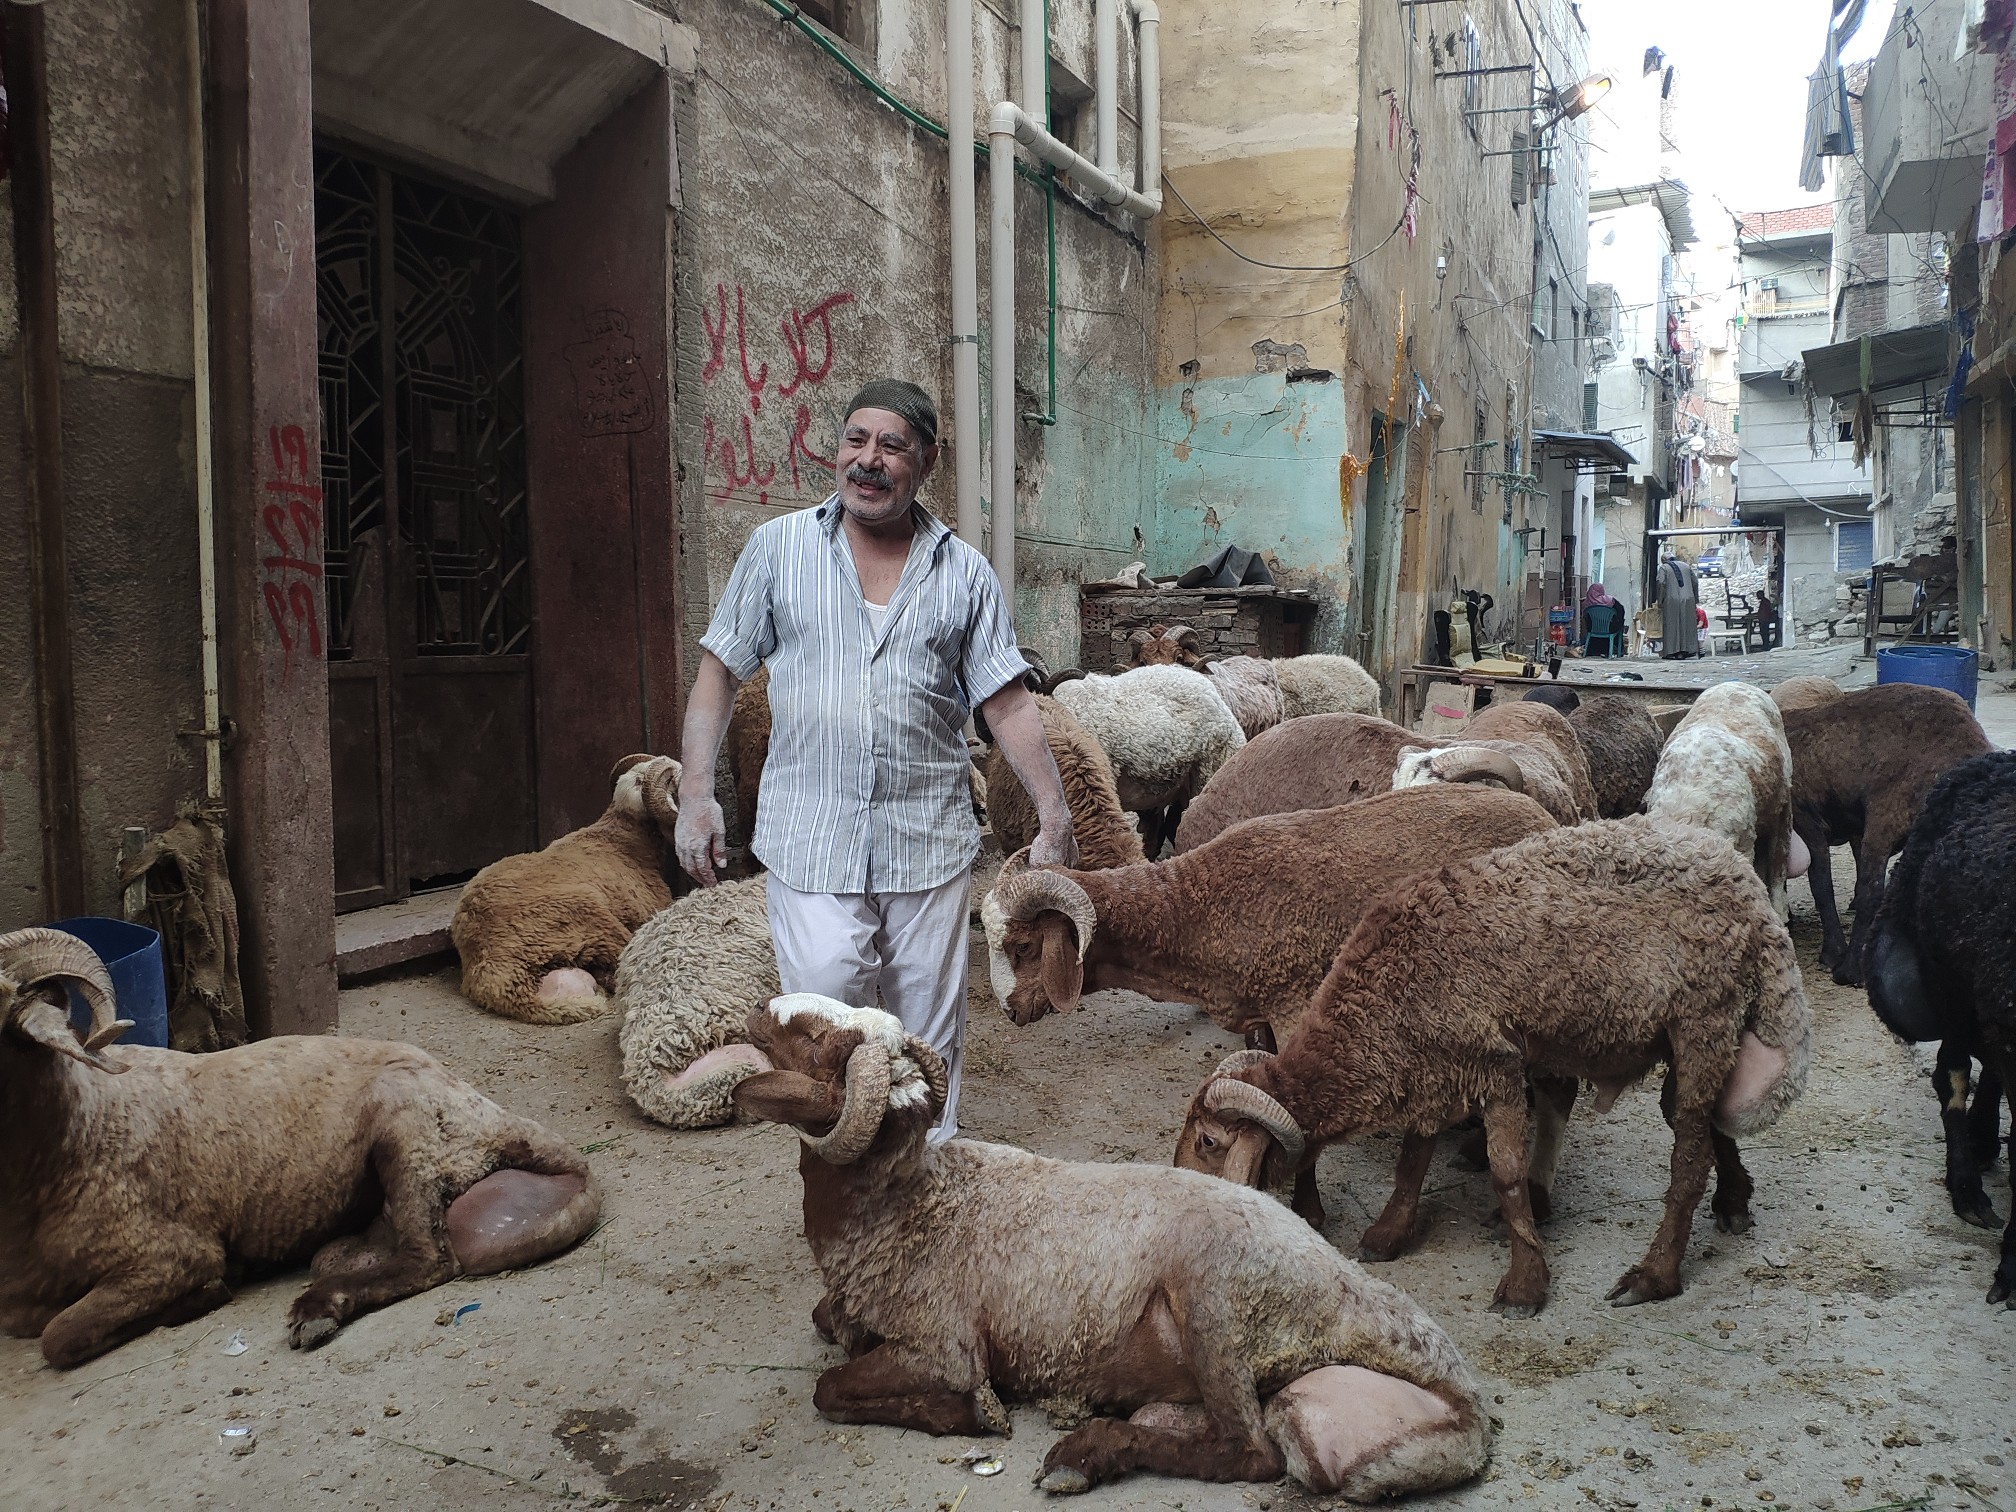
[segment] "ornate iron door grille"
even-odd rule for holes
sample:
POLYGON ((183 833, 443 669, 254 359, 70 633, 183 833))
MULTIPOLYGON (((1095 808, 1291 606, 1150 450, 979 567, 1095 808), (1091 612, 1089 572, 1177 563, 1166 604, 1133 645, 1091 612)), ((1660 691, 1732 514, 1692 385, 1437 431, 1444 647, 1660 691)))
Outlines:
POLYGON ((339 908, 363 906, 458 877, 532 842, 531 628, 518 220, 512 211, 319 142, 316 149, 317 259, 332 743, 339 908))

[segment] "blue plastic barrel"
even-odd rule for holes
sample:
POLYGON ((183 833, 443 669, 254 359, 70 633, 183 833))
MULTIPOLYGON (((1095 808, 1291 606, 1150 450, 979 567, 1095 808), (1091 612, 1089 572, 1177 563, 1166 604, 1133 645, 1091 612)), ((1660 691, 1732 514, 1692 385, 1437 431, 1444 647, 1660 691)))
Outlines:
MULTIPOLYGON (((51 927, 75 935, 91 947, 108 970, 116 996, 118 1016, 135 1022, 118 1043, 166 1048, 168 1043, 167 1003, 159 934, 146 926, 106 917, 82 917, 57 922, 51 927)), ((72 1018, 81 1029, 88 1026, 88 1013, 80 997, 72 992, 72 1018)))
POLYGON ((1909 683, 1945 689, 1963 697, 1971 711, 1975 708, 1978 684, 1978 654, 1967 647, 1938 645, 1918 646, 1880 647, 1877 652, 1878 684, 1909 683))

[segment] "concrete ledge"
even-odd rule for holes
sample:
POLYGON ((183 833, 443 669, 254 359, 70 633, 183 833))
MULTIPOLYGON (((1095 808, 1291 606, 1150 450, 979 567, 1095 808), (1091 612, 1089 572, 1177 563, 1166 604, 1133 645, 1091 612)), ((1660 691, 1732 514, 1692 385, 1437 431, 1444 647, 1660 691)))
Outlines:
POLYGON ((336 920, 336 961, 339 984, 347 985, 366 976, 397 967, 429 962, 454 954, 448 930, 460 896, 460 886, 425 893, 400 902, 343 915, 336 920))

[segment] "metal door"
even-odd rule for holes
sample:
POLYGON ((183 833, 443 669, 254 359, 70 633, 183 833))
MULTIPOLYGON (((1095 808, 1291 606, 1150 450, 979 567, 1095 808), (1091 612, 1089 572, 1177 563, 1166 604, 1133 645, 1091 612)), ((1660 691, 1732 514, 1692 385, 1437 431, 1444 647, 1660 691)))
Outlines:
POLYGON ((532 847, 535 837, 530 596, 522 402, 519 227, 513 212, 322 144, 316 146, 317 263, 336 892, 339 911, 402 898, 415 890, 460 879, 497 857, 532 847))

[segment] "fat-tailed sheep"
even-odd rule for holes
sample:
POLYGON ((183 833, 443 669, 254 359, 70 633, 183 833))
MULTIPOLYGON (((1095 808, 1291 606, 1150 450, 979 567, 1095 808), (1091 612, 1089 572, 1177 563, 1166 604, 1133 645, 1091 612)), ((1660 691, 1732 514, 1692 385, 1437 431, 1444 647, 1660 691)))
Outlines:
POLYGON ((568 1143, 489 1102, 413 1046, 329 1037, 282 1037, 203 1055, 120 1045, 112 983, 94 953, 75 936, 35 928, 0 937, 0 1105, 12 1110, 0 1135, 0 1227, 8 1257, 0 1272, 0 1327, 17 1336, 38 1336, 49 1364, 73 1367, 155 1327, 186 1322, 227 1302, 238 1270, 312 1262, 312 1282, 288 1311, 288 1341, 298 1349, 320 1345, 352 1318, 461 1276, 522 1267, 566 1248, 587 1232, 599 1213, 599 1192, 586 1160, 568 1143), (73 1031, 62 991, 75 986, 91 1009, 89 1033, 73 1031))
POLYGON ((619 1041, 624 1089, 646 1116, 675 1128, 709 1127, 733 1121, 732 1089, 745 1077, 762 1068, 762 1060, 744 1041, 748 1011, 781 991, 767 911, 767 873, 689 892, 641 926, 622 953, 615 976, 615 1006, 622 1016, 619 1041))
POLYGON ((613 792, 609 806, 596 822, 560 838, 541 851, 504 858, 480 870, 464 888, 451 923, 451 936, 462 961, 462 993, 479 1006, 506 1017, 547 1024, 573 1023, 607 1012, 617 961, 635 929, 673 899, 664 875, 673 840, 680 764, 669 758, 634 754, 617 763, 611 777, 613 792))
POLYGON ((1448 1336, 1402 1292, 1373 1280, 1265 1197, 1164 1167, 1053 1161, 1013 1148, 955 1138, 933 1148, 924 1139, 944 1102, 945 1070, 937 1056, 889 1015, 795 994, 751 1015, 751 1037, 777 1067, 738 1086, 736 1104, 761 1118, 800 1127, 806 1237, 827 1289, 814 1320, 850 1357, 819 1375, 812 1399, 825 1418, 965 1436, 1009 1430, 999 1392, 1135 1416, 1096 1418, 1052 1445, 1040 1470, 1042 1490, 1073 1493, 1137 1470, 1218 1481, 1271 1479, 1286 1471, 1308 1487, 1362 1501, 1459 1483, 1481 1472, 1490 1433, 1474 1380, 1448 1336))
POLYGON ((1618 1281, 1611 1298, 1633 1303, 1678 1295, 1686 1242, 1714 1149, 1725 1169, 1716 1197, 1718 1216, 1747 1218, 1748 1182, 1730 1138, 1768 1126, 1803 1089, 1810 1053, 1810 1016, 1791 942, 1754 870, 1718 835, 1642 817, 1562 828, 1404 882, 1364 915, 1294 1033, 1274 1057, 1247 1051, 1212 1076, 1193 1098, 1177 1153, 1179 1163, 1258 1185, 1313 1160, 1323 1145, 1360 1133, 1390 1130, 1404 1135, 1395 1195, 1363 1243, 1368 1254, 1396 1254, 1407 1240, 1436 1134, 1482 1104, 1492 1174, 1514 1251, 1493 1306, 1519 1316, 1536 1311, 1546 1300, 1549 1276, 1526 1193, 1527 1076, 1592 1080, 1601 1109, 1663 1059, 1673 1065, 1668 1094, 1675 1141, 1664 1217, 1643 1259, 1618 1281))
POLYGON ((1205 674, 1179 666, 1138 667, 1115 676, 1094 675, 1054 684, 1051 696, 1071 712, 1105 752, 1112 765, 1121 804, 1140 818, 1143 848, 1151 860, 1177 826, 1183 808, 1246 741, 1236 720, 1205 674))

